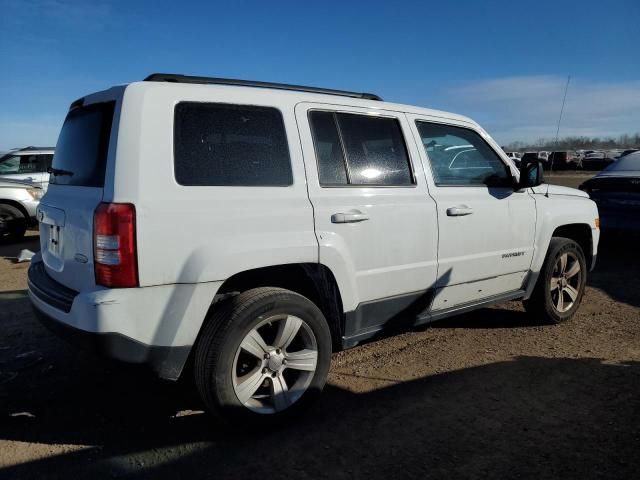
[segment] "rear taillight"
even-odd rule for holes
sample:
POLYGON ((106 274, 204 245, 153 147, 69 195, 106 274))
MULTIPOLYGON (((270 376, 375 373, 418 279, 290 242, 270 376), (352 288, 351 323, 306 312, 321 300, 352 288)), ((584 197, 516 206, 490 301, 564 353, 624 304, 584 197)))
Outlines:
POLYGON ((135 220, 135 208, 132 204, 102 203, 96 209, 94 215, 94 259, 96 283, 108 287, 138 287, 138 277, 135 220))

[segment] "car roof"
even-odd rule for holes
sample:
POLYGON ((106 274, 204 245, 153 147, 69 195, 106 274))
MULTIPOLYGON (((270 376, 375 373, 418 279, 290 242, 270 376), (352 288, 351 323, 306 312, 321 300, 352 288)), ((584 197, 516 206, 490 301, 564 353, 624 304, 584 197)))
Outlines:
POLYGON ((41 154, 47 154, 54 153, 56 147, 40 147, 30 146, 28 147, 20 148, 11 150, 7 152, 4 152, 2 156, 10 154, 13 155, 41 154))

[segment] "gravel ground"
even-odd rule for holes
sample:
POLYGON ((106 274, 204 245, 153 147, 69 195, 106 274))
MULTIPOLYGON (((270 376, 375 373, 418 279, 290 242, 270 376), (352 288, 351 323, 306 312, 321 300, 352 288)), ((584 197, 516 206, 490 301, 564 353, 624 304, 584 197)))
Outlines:
MULTIPOLYGON (((0 478, 256 478, 433 478, 638 478, 640 461, 640 262, 636 242, 604 237, 596 271, 591 276, 581 309, 570 323, 547 327, 526 316, 518 302, 497 305, 334 355, 329 383, 320 401, 302 419, 283 429, 240 434, 208 420, 189 382, 174 384, 156 380, 144 370, 120 365, 75 349, 53 336, 33 319, 26 294, 26 265, 11 261, 22 248, 38 249, 34 233, 24 243, 0 248, 0 478)), ((567 185, 578 185, 586 176, 568 174, 548 178, 567 185)))

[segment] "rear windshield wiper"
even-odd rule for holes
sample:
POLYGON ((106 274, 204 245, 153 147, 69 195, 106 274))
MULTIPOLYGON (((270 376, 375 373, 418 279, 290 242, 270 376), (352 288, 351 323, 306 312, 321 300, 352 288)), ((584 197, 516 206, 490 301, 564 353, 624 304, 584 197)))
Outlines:
POLYGON ((62 169, 58 169, 50 167, 47 170, 48 173, 51 173, 57 176, 67 175, 69 176, 73 176, 74 174, 73 172, 66 170, 62 169))

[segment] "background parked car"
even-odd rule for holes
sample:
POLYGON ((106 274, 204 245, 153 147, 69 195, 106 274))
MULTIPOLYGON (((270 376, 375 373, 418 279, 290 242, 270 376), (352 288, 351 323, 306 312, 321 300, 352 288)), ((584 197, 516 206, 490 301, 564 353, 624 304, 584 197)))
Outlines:
POLYGON ((547 166, 548 164, 549 157, 551 153, 550 151, 539 151, 538 154, 538 159, 543 162, 543 165, 547 166))
POLYGON ((535 162, 539 161, 538 152, 525 152, 520 159, 521 164, 523 164, 531 162, 535 162))
POLYGON ((554 151, 549 155, 547 164, 548 163, 551 170, 556 170, 577 169, 581 163, 575 151, 554 151))
POLYGON ((606 153, 601 151, 593 151, 595 152, 587 153, 582 160, 582 168, 585 170, 601 170, 605 168, 614 162, 614 159, 607 157, 606 153))
POLYGON ((43 189, 30 183, 10 180, 0 180, 0 242, 14 241, 24 236, 27 227, 35 223, 36 210, 40 200, 44 193, 43 189))
POLYGON ((521 165, 531 162, 541 162, 543 166, 545 171, 549 170, 550 168, 549 156, 551 152, 545 151, 530 151, 523 154, 520 160, 521 165))
POLYGON ((640 149, 626 149, 628 150, 624 150, 620 155, 619 158, 621 158, 632 153, 640 151, 640 149))
POLYGON ((519 152, 515 152, 505 151, 506 155, 514 162, 516 166, 519 166, 521 159, 521 158, 523 154, 519 152))
POLYGON ((35 147, 31 146, 25 148, 13 150, 0 156, 0 179, 17 180, 32 183, 46 190, 49 182, 49 176, 48 169, 51 165, 54 153, 54 147, 35 147))
POLYGON ((614 229, 640 231, 640 151, 625 156, 609 166, 597 175, 583 183, 579 188, 587 192, 598 206, 601 225, 601 229, 614 229))

